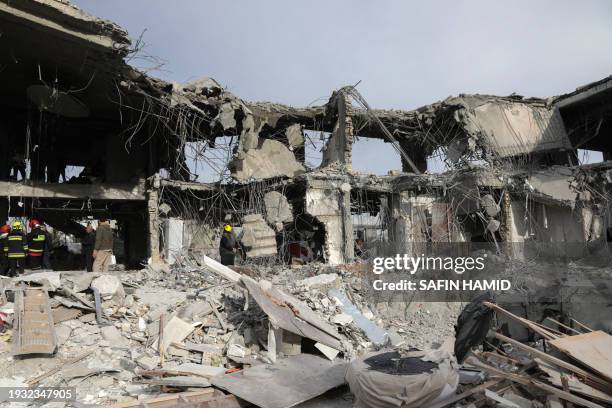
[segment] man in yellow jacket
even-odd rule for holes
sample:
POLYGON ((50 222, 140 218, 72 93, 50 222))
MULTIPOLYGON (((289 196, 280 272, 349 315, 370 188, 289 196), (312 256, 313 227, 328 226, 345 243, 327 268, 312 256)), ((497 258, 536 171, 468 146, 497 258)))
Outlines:
POLYGON ((8 276, 17 276, 17 273, 22 274, 24 273, 26 255, 28 251, 28 245, 26 237, 23 232, 23 227, 21 221, 17 220, 12 223, 11 230, 6 239, 4 246, 4 251, 8 261, 8 276))

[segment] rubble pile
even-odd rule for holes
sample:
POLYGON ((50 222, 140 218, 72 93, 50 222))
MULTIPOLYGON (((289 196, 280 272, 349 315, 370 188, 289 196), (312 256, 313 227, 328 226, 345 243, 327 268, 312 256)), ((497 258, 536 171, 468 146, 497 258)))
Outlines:
MULTIPOLYGON (((478 347, 466 358, 462 357, 463 365, 459 371, 461 392, 435 407, 453 406, 457 404, 464 406, 477 406, 482 403, 487 406, 520 407, 558 407, 569 406, 602 407, 612 405, 612 361, 609 356, 612 349, 612 336, 603 331, 592 329, 573 319, 571 327, 548 317, 543 324, 515 315, 499 305, 481 300, 472 304, 463 314, 466 319, 459 319, 457 337, 464 337, 474 344, 484 341, 484 346, 478 347), (532 346, 502 334, 502 329, 486 331, 488 325, 480 326, 485 330, 479 334, 473 328, 473 318, 482 313, 506 318, 527 329, 533 336, 532 346)), ((465 350, 458 350, 456 342, 455 351, 458 357, 463 356, 465 350)))
MULTIPOLYGON (((26 386, 77 386, 78 401, 91 404, 114 403, 158 397, 163 392, 210 388, 214 377, 306 355, 326 361, 333 366, 388 345, 405 346, 409 344, 402 336, 411 333, 411 321, 380 318, 359 292, 360 278, 349 271, 322 264, 311 264, 298 267, 266 266, 235 267, 236 280, 186 257, 171 267, 165 265, 134 271, 99 273, 69 272, 44 272, 2 279, 3 290, 8 296, 0 311, 3 320, 2 365, 6 369, 2 384, 17 382, 26 386), (28 347, 27 316, 21 315, 35 295, 45 298, 51 330, 41 341, 48 349, 31 351, 28 347)), ((339 385, 344 384, 342 371, 338 376, 339 385)), ((323 386, 320 395, 333 387, 323 386)), ((452 325, 452 315, 446 324, 452 325)))
POLYGON ((489 402, 503 406, 535 407, 553 404, 556 397, 588 407, 585 397, 610 404, 610 335, 583 326, 579 331, 551 319, 558 326, 546 326, 512 314, 486 297, 473 302, 456 318, 462 305, 435 303, 401 304, 404 319, 386 305, 371 305, 361 291, 359 265, 346 265, 336 268, 318 263, 295 267, 267 266, 239 266, 230 269, 209 258, 199 262, 186 257, 173 265, 150 266, 138 271, 99 273, 69 272, 42 272, 1 280, 5 296, 0 311, 3 332, 0 343, 0 368, 4 373, 1 386, 76 386, 78 404, 114 404, 125 407, 176 397, 196 401, 222 401, 232 407, 244 400, 261 407, 290 407, 316 398, 329 399, 330 406, 353 401, 354 406, 386 406, 386 394, 399 395, 394 387, 408 387, 414 391, 399 400, 407 407, 427 406, 442 407, 489 402), (492 330, 493 312, 534 332, 537 340, 533 347, 492 330), (549 351, 550 347, 582 362, 581 368, 549 351), (295 389, 296 393, 279 393, 279 389, 295 389), (296 392, 307 381, 308 391, 296 392), (456 321, 456 333, 449 333, 456 321))

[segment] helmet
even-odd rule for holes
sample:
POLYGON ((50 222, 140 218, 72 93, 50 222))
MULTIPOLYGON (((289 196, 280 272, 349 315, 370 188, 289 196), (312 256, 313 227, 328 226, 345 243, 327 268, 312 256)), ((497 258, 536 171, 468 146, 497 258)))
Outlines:
POLYGON ((20 220, 15 220, 17 221, 14 221, 11 227, 14 230, 21 230, 22 228, 22 224, 20 220))
POLYGON ((228 232, 231 232, 232 230, 232 229, 231 225, 227 224, 224 225, 224 230, 228 232))
POLYGON ((10 226, 6 224, 0 227, 0 233, 9 233, 10 231, 10 226))
POLYGON ((29 224, 30 226, 30 228, 34 228, 39 225, 40 225, 40 223, 37 219, 33 218, 34 219, 31 219, 29 224))

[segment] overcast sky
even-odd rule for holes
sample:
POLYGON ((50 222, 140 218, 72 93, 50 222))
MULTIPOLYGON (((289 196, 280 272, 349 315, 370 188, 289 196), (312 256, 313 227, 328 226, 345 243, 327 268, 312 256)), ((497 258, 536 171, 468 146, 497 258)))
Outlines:
MULTIPOLYGON (((361 81, 359 89, 373 107, 411 109, 460 93, 518 94, 544 97, 572 91, 576 87, 612 74, 612 0, 515 0, 509 1, 473 0, 422 1, 310 0, 301 2, 282 0, 218 0, 73 0, 87 12, 116 22, 128 30, 133 39, 144 31, 145 53, 158 57, 167 62, 162 70, 151 74, 167 80, 185 82, 203 76, 213 77, 241 98, 249 100, 266 100, 295 105, 322 104, 334 89, 361 81)), ((368 160, 381 160, 372 153, 362 152, 368 160)))

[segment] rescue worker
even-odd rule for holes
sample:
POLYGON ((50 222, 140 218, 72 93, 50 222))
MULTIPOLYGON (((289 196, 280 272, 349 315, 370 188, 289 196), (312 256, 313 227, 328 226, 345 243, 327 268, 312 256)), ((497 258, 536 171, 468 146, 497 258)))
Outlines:
POLYGON ((235 235, 232 231, 231 225, 225 223, 224 230, 221 237, 219 247, 221 262, 224 265, 234 265, 235 259, 235 251, 239 246, 238 241, 235 235))
POLYGON ((94 247, 96 239, 96 233, 91 224, 92 223, 88 223, 85 230, 85 235, 81 238, 82 252, 85 257, 85 266, 87 272, 92 272, 93 270, 94 259, 93 255, 94 247))
POLYGON ((4 250, 5 245, 8 235, 10 232, 10 225, 6 224, 0 227, 0 276, 6 276, 8 269, 8 260, 4 250))
POLYGON ((93 272, 107 272, 112 259, 113 241, 113 234, 110 226, 110 222, 104 218, 99 220, 98 228, 96 234, 93 255, 95 259, 93 265, 93 272))
POLYGON ((17 276, 17 273, 22 274, 24 273, 26 255, 28 251, 28 245, 26 237, 23 232, 22 222, 16 219, 11 226, 11 230, 6 239, 4 249, 6 256, 7 254, 9 269, 8 276, 12 277, 17 276))
POLYGON ((27 234, 28 252, 31 269, 36 270, 40 269, 42 265, 42 261, 46 245, 46 233, 41 229, 40 222, 36 219, 32 219, 30 222, 31 231, 27 234))
POLYGON ((40 225, 40 228, 45 235, 45 244, 42 261, 42 265, 43 269, 48 270, 53 270, 50 260, 50 256, 53 248, 53 241, 51 235, 47 229, 44 223, 40 225))

